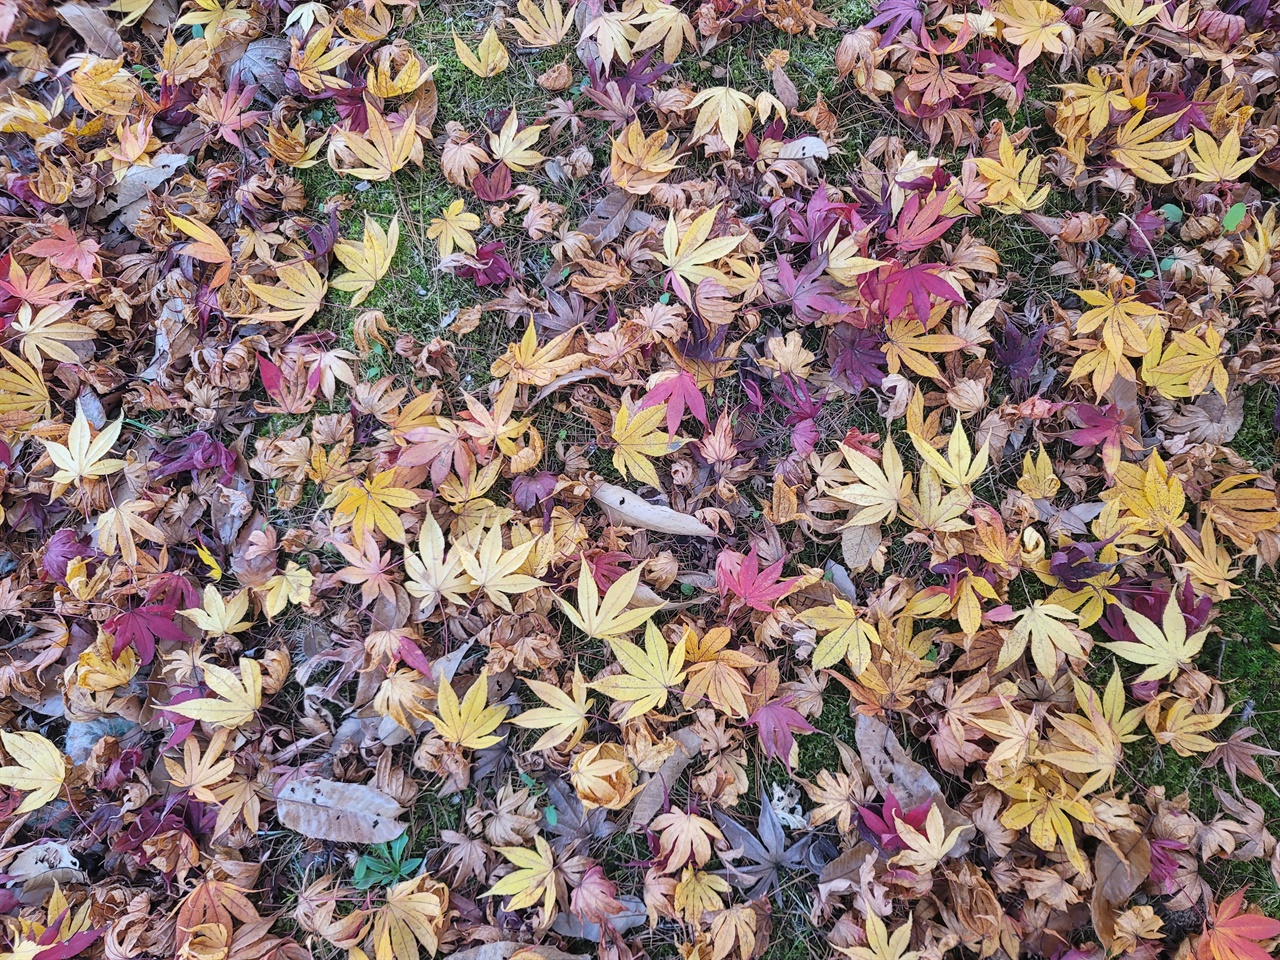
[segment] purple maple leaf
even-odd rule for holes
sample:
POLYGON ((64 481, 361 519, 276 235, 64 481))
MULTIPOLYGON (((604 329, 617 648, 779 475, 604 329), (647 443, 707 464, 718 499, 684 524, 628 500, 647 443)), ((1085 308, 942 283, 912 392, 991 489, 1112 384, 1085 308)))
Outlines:
POLYGON ((884 341, 882 330, 860 328, 848 323, 839 323, 832 329, 827 341, 827 354, 831 361, 831 376, 858 394, 871 386, 879 387, 886 374, 886 358, 881 346, 884 341))
POLYGON ((865 26, 869 28, 884 27, 883 35, 880 43, 881 47, 888 46, 906 29, 910 29, 913 33, 920 34, 923 22, 923 11, 917 0, 885 0, 876 7, 877 13, 865 26))
POLYGON ((154 657, 157 639, 177 643, 186 642, 190 639, 178 625, 174 618, 176 607, 160 604, 148 604, 111 616, 102 627, 115 638, 112 650, 113 657, 118 658, 125 648, 132 645, 143 665, 149 664, 154 657))
POLYGON ((810 262, 797 274, 793 268, 789 258, 780 256, 777 266, 777 280, 786 298, 774 302, 775 306, 790 305, 795 318, 803 323, 813 324, 822 320, 824 314, 847 316, 851 311, 851 307, 836 297, 837 287, 830 279, 822 276, 828 262, 824 256, 810 262))
POLYGON ((813 733, 817 730, 797 711, 789 705, 794 696, 787 695, 766 703, 747 718, 747 723, 756 726, 758 738, 765 756, 771 759, 780 759, 790 771, 790 757, 794 741, 793 733, 813 733))

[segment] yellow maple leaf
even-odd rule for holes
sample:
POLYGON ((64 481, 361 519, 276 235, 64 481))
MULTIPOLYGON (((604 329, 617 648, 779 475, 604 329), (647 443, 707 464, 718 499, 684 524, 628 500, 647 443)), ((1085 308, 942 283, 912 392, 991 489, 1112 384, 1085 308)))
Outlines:
POLYGON ((840 446, 846 462, 860 482, 832 489, 829 495, 834 499, 854 506, 845 526, 872 526, 893 521, 901 508, 909 502, 912 483, 911 474, 904 473, 902 460, 891 437, 887 436, 879 464, 853 447, 840 446))
POLYGON ((177 704, 158 705, 161 709, 195 720, 209 723, 228 729, 235 729, 251 722, 262 703, 262 676, 260 662, 249 658, 241 658, 239 662, 241 674, 238 679, 234 672, 208 661, 201 661, 205 683, 216 696, 190 700, 177 704))
POLYGON ((489 142, 491 155, 495 161, 502 162, 514 173, 522 173, 540 165, 546 157, 534 148, 542 132, 548 125, 533 125, 521 130, 517 112, 514 104, 501 128, 497 133, 490 132, 489 142))
POLYGON ((657 627, 651 621, 646 624, 645 649, 620 637, 607 641, 625 672, 599 679, 588 685, 615 700, 630 704, 623 717, 623 721, 638 717, 665 705, 670 689, 677 687, 684 682, 685 642, 683 638, 671 649, 657 627))
POLYGON ((363 541, 366 531, 379 530, 390 539, 398 543, 405 543, 405 529, 398 512, 414 506, 419 502, 418 494, 410 489, 395 485, 396 467, 377 472, 370 480, 356 479, 341 483, 324 502, 324 507, 334 509, 336 517, 350 520, 354 539, 358 542, 363 541))
POLYGON ((478 216, 465 210, 465 202, 461 197, 452 202, 444 209, 439 217, 432 219, 428 225, 427 238, 436 241, 438 251, 441 257, 449 256, 457 248, 471 254, 476 253, 476 244, 471 234, 480 228, 481 222, 478 216))
POLYGON ((1037 600, 1030 607, 1017 611, 1018 622, 1007 635, 997 661, 996 670, 1002 670, 1014 663, 1030 645, 1033 660, 1038 671, 1047 679, 1056 676, 1058 668, 1058 652, 1073 658, 1084 659, 1087 655, 1076 635, 1065 622, 1077 620, 1076 614, 1066 608, 1037 600))
POLYGON ((947 832, 941 811, 937 804, 932 804, 925 821, 923 830, 917 830, 908 823, 895 815, 894 819, 898 834, 907 847, 893 858, 893 862, 907 867, 922 875, 927 875, 942 861, 956 844, 965 827, 958 826, 947 832))
POLYGON ((333 252, 349 271, 336 278, 332 284, 335 289, 354 293, 349 306, 360 305, 390 268, 398 246, 399 232, 399 217, 394 215, 389 226, 385 231, 373 218, 366 215, 362 240, 338 240, 333 252))
POLYGON ((625 479, 629 473, 639 480, 660 490, 661 482, 649 458, 666 455, 678 450, 685 441, 672 438, 657 428, 666 421, 666 403, 658 404, 634 413, 624 401, 617 412, 611 435, 616 444, 613 454, 613 465, 625 479))
POLYGON ((1138 678, 1138 682, 1157 680, 1172 680, 1183 669, 1191 667, 1208 634, 1207 628, 1188 636, 1186 621, 1177 599, 1177 591, 1171 591, 1159 626, 1137 611, 1121 606, 1121 611, 1136 640, 1105 642, 1101 644, 1128 661, 1148 667, 1138 678))
POLYGON ((429 617, 441 599, 459 605, 463 603, 465 595, 470 593, 477 587, 464 571, 457 550, 447 553, 443 532, 429 510, 420 526, 417 553, 406 549, 404 559, 407 578, 404 589, 420 601, 421 614, 429 617))
POLYGON ((1005 214, 1017 214, 1034 210, 1042 206, 1049 194, 1049 185, 1039 186, 1041 157, 1030 158, 1030 150, 1015 151, 1008 133, 1002 127, 998 150, 998 160, 979 156, 974 161, 979 173, 987 185, 987 191, 980 203, 1005 214))
POLYGON ((945 483, 955 488, 966 488, 976 481, 986 469, 988 461, 988 444, 986 443, 974 454, 962 423, 957 421, 949 438, 946 459, 922 437, 909 430, 909 435, 919 455, 945 483))
POLYGON ((28 793, 14 812, 18 814, 27 813, 41 808, 57 797, 65 780, 66 768, 64 756, 53 743, 39 733, 0 731, 0 741, 15 765, 0 767, 0 784, 28 793))
POLYGON ((275 268, 278 285, 269 285, 250 280, 245 280, 245 286, 261 301, 274 309, 257 311, 246 316, 261 322, 294 323, 297 328, 313 317, 323 304, 329 284, 307 260, 281 264, 275 268))
POLYGON ((54 485, 53 497, 58 498, 71 485, 78 487, 86 480, 108 476, 125 468, 125 460, 105 457, 118 438, 123 426, 123 415, 115 421, 106 425, 96 437, 91 437, 90 427, 81 402, 77 399, 75 416, 70 428, 66 445, 40 438, 50 459, 58 469, 50 478, 54 485))
POLYGON ((587 685, 575 661, 570 695, 555 685, 541 681, 524 678, 524 682, 548 706, 529 709, 511 719, 512 723, 523 728, 544 729, 544 733, 530 749, 537 751, 549 750, 562 745, 564 750, 571 750, 581 739, 587 728, 588 716, 596 700, 587 696, 587 685))
POLYGON ((912 922, 910 918, 890 934, 883 920, 872 911, 868 911, 864 927, 867 941, 867 946, 837 947, 838 952, 855 960, 916 960, 920 955, 919 951, 907 951, 912 933, 912 922))
POLYGON ((494 26, 490 25, 481 40, 475 52, 459 39, 455 31, 452 35, 454 50, 459 60, 469 71, 482 78, 490 78, 496 76, 506 70, 510 61, 508 52, 498 36, 494 26))
POLYGON ((717 86, 704 89, 689 102, 687 109, 699 109, 690 138, 691 142, 697 142, 713 131, 717 132, 731 152, 740 135, 750 130, 753 122, 754 101, 744 93, 728 86, 717 86))
POLYGON ((494 523, 474 554, 461 550, 458 556, 463 568, 478 589, 484 592, 488 599, 507 612, 512 612, 508 594, 521 594, 544 584, 533 576, 517 572, 525 563, 538 541, 530 539, 509 549, 503 547, 501 526, 494 523))
POLYGON ((178 611, 211 637, 222 637, 249 629, 252 625, 252 619, 245 619, 248 610, 249 596, 246 590, 239 591, 226 601, 213 585, 205 585, 202 597, 202 606, 178 611))
POLYGON ((1067 49, 1061 35, 1069 28, 1063 10, 1046 0, 1001 0, 991 6, 991 11, 1002 25, 1001 32, 1005 40, 1019 47, 1018 70, 1023 71, 1044 53, 1061 54, 1067 49))
POLYGON ((371 101, 366 100, 368 130, 362 134, 352 130, 340 130, 332 135, 327 153, 329 165, 335 172, 371 181, 386 181, 411 161, 422 163, 422 143, 418 136, 416 111, 411 110, 396 131, 392 130, 387 120, 371 101), (348 164, 352 157, 364 166, 348 164))
POLYGON ((823 634, 812 655, 812 665, 815 671, 827 668, 846 659, 855 676, 861 674, 870 663, 873 644, 879 646, 879 635, 875 628, 858 609, 842 597, 835 596, 831 607, 810 609, 801 615, 801 620, 823 634))
POLYGON ((492 362, 489 373, 496 379, 509 377, 517 383, 545 387, 560 377, 578 368, 587 358, 582 353, 565 354, 572 342, 573 330, 554 337, 544 345, 539 347, 534 323, 531 319, 519 343, 510 344, 505 354, 492 362))
POLYGON ((670 215, 663 235, 663 250, 655 257, 668 267, 673 285, 687 303, 691 296, 687 282, 696 286, 704 280, 712 280, 726 287, 731 287, 733 282, 723 271, 713 265, 733 252, 746 238, 746 234, 709 239, 720 205, 705 211, 690 223, 682 234, 674 213, 670 215))
POLYGON ((508 17, 506 23, 517 31, 527 46, 543 49, 555 46, 564 40, 573 24, 573 16, 576 10, 576 3, 572 4, 567 14, 558 0, 544 0, 540 9, 533 0, 519 0, 516 7, 520 17, 508 17))
POLYGON ((518 847, 500 847, 494 848, 517 868, 500 879, 483 895, 488 896, 511 896, 507 906, 509 910, 520 910, 541 903, 543 910, 543 925, 549 924, 556 914, 557 886, 564 882, 557 879, 554 853, 548 843, 539 835, 534 834, 535 850, 518 847))
POLYGON ((486 669, 481 671, 460 702, 450 683, 442 681, 437 692, 437 713, 424 715, 443 739, 460 747, 470 749, 483 749, 499 742, 503 738, 493 733, 504 720, 508 711, 505 705, 487 705, 488 688, 487 683, 488 677, 486 669))
POLYGON ((1237 128, 1233 124, 1225 135, 1221 144, 1217 143, 1209 133, 1198 128, 1194 128, 1195 146, 1186 153, 1196 169, 1188 176, 1201 182, 1214 183, 1237 181, 1254 166, 1260 155, 1240 159, 1241 145, 1237 128))
POLYGON ((426 950, 428 957, 434 957, 439 949, 439 936, 443 931, 449 916, 449 888, 425 874, 396 884, 387 891, 384 904, 374 913, 372 929, 376 960, 417 960, 420 956, 419 945, 426 950))
POLYGON ((563 612, 587 637, 597 639, 614 639, 624 636, 650 620, 655 613, 662 609, 662 605, 629 607, 639 583, 642 565, 624 574, 611 585, 602 600, 589 564, 581 558, 577 587, 577 607, 557 596, 563 612))
POLYGON ((1178 122, 1185 110, 1144 122, 1145 110, 1139 110, 1116 134, 1112 157, 1140 179, 1153 183, 1162 184, 1172 183, 1174 178, 1156 162, 1180 155, 1193 140, 1190 136, 1174 141, 1156 141, 1157 137, 1178 122))
POLYGON ((288 604, 302 605, 311 602, 311 587, 314 582, 314 576, 307 568, 299 566, 294 560, 287 561, 285 570, 274 575, 269 579, 261 592, 263 597, 263 607, 269 621, 283 611, 288 604))
POLYGON ((646 137, 639 120, 633 120, 624 130, 620 137, 611 143, 610 173, 615 185, 626 192, 637 195, 647 195, 672 171, 682 165, 675 159, 680 147, 678 139, 672 137, 665 128, 646 137))

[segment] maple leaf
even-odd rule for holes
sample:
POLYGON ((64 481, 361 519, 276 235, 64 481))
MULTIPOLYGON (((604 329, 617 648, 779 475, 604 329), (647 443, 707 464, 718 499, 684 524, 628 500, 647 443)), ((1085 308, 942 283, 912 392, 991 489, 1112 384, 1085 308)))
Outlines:
POLYGON ((436 732, 441 738, 462 748, 480 750, 500 742, 504 737, 493 734, 506 718, 508 708, 503 705, 487 705, 488 677, 487 670, 482 670, 460 702, 450 683, 441 681, 437 694, 437 714, 424 713, 423 718, 431 722, 436 732))
POLYGON ((939 806, 932 804, 921 831, 899 818, 895 822, 898 834, 906 848, 894 856, 894 862, 905 866, 920 874, 928 874, 942 861, 955 846, 964 829, 964 825, 953 828, 949 833, 946 829, 939 806))
POLYGON ((404 561, 408 579, 405 584, 406 592, 419 599, 423 615, 429 616, 441 600, 460 605, 465 602, 465 596, 475 589, 476 585, 464 571, 460 554, 455 551, 446 552, 443 532, 429 509, 420 526, 417 553, 405 550, 404 561))
POLYGON ((1069 27, 1061 9, 1046 0, 1001 0, 992 6, 992 11, 1001 23, 1003 38, 1019 47, 1018 70, 1023 71, 1044 53, 1061 54, 1066 50, 1062 35, 1069 27))
POLYGON ((687 371, 679 370, 657 375, 650 380, 650 388, 640 403, 637 412, 662 404, 666 406, 666 424, 668 434, 673 435, 677 432, 687 409, 705 428, 709 426, 704 398, 695 377, 687 371))
POLYGON ((556 46, 564 40, 572 26, 577 4, 573 3, 566 15, 559 0, 544 0, 540 9, 533 0, 520 0, 517 4, 518 17, 508 17, 506 22, 518 32, 528 47, 545 48, 556 46))
POLYGON ((393 132, 385 117, 366 99, 365 107, 368 118, 368 132, 362 133, 350 129, 338 131, 331 137, 329 149, 329 164, 336 172, 366 180, 378 182, 387 180, 413 160, 421 163, 422 145, 417 133, 417 115, 412 111, 402 121, 398 130, 393 132), (344 152, 352 155, 362 166, 347 166, 344 152))
POLYGON ((91 438, 90 427, 81 402, 77 397, 75 416, 70 427, 66 445, 40 438, 50 459, 58 469, 50 478, 55 486, 55 498, 72 485, 80 487, 84 480, 102 478, 123 470, 127 464, 123 460, 105 457, 117 440, 123 426, 123 415, 115 421, 106 425, 97 436, 91 438))
POLYGON ((543 910, 543 924, 549 924, 555 915, 559 881, 557 876, 554 854, 549 844, 539 835, 534 835, 535 847, 533 851, 520 847, 500 847, 494 848, 517 868, 493 884, 483 896, 511 896, 507 909, 512 910, 523 909, 541 903, 543 910))
POLYGON ((1087 656, 1075 634, 1064 622, 1075 620, 1076 616, 1072 611, 1060 606, 1036 600, 1031 607, 1017 611, 1018 622, 1008 635, 1001 649, 996 665, 996 671, 1005 669, 1022 656, 1029 643, 1036 668, 1045 678, 1056 676, 1058 668, 1058 651, 1071 658, 1083 659, 1087 656))
POLYGON ((815 838, 811 833, 788 846, 781 821, 768 795, 762 794, 756 828, 754 833, 717 808, 714 813, 724 836, 724 842, 733 852, 721 856, 727 861, 725 875, 735 887, 746 890, 746 895, 753 899, 767 895, 779 889, 781 870, 797 871, 805 868, 807 859, 815 854, 814 845, 815 838), (742 863, 728 862, 744 858, 742 863))
POLYGON ((290 560, 283 571, 269 578, 261 594, 263 601, 263 608, 269 620, 280 614, 288 604, 303 605, 311 602, 312 597, 311 588, 315 579, 314 575, 307 569, 290 560))
MULTIPOLYGON (((391 552, 381 553, 372 532, 366 531, 361 546, 337 542, 331 544, 348 561, 348 566, 334 574, 337 579, 347 584, 359 584, 361 588, 361 607, 366 607, 380 596, 394 603, 396 598, 395 583, 388 571, 392 563, 391 552)), ((405 556, 405 565, 408 572, 410 558, 422 567, 422 561, 406 549, 405 556)), ((409 589, 410 582, 406 582, 406 591, 414 595, 409 589)))
POLYGON ((417 960, 420 956, 419 945, 433 958, 439 949, 439 937, 446 925, 449 913, 449 890, 444 884, 424 875, 397 883, 387 891, 385 901, 375 912, 371 931, 374 944, 374 960, 417 960))
POLYGON ((170 223, 193 241, 184 244, 181 254, 218 267, 210 283, 210 287, 215 289, 226 283, 230 278, 232 263, 232 256, 225 243, 209 225, 169 213, 170 223))
POLYGON ((943 481, 954 488, 966 488, 973 484, 985 471, 988 461, 988 444, 984 443, 975 456, 961 421, 957 421, 950 435, 945 458, 930 444, 917 434, 909 430, 909 435, 919 455, 943 481))
POLYGON ((671 136, 665 128, 646 137, 639 121, 634 119, 611 144, 610 174, 615 185, 626 192, 640 196, 648 195, 669 173, 682 165, 675 158, 679 151, 679 141, 671 136))
POLYGON ((723 714, 743 719, 750 713, 745 699, 750 687, 743 673, 761 666, 762 662, 741 651, 725 649, 733 636, 727 628, 717 627, 709 630, 700 639, 690 628, 685 628, 684 637, 688 662, 688 680, 682 701, 687 710, 706 702, 723 714))
POLYGON ((27 794, 13 812, 18 815, 38 810, 56 798, 61 790, 66 776, 66 764, 64 756, 53 743, 39 733, 24 731, 14 732, 0 729, 0 740, 13 765, 0 767, 0 784, 22 791, 27 794))
POLYGON ((616 444, 613 454, 613 464, 624 479, 629 474, 657 489, 662 489, 661 481, 648 457, 664 456, 679 449, 685 441, 676 439, 657 429, 666 417, 666 404, 659 404, 632 412, 625 401, 617 411, 611 435, 616 444))
POLYGON ((1095 819, 1090 805, 1077 794, 1072 797, 1063 792, 1067 788, 1060 781, 1047 787, 1033 780, 1025 780, 1002 789, 1016 801, 1000 816, 1000 822, 1009 829, 1019 830, 1030 827, 1030 838, 1041 850, 1053 851, 1060 842, 1076 869, 1082 869, 1086 862, 1075 841, 1072 819, 1084 823, 1093 823, 1095 819))
POLYGON ((28 255, 47 259, 59 269, 75 272, 85 280, 91 280, 98 260, 99 242, 89 237, 78 237, 64 217, 49 225, 52 236, 30 244, 22 252, 28 255))
POLYGON ((1049 186, 1038 186, 1041 163, 1039 156, 1029 160, 1029 150, 1015 152, 1008 134, 1002 126, 998 148, 999 160, 978 156, 974 161, 980 174, 987 182, 987 192, 981 203, 1005 214, 1016 214, 1038 209, 1048 198, 1049 186))
POLYGON ((22 303, 10 326, 11 330, 22 338, 21 351, 36 368, 42 365, 46 357, 62 363, 80 364, 80 357, 67 344, 72 343, 82 343, 96 339, 96 332, 79 323, 62 319, 75 307, 72 301, 43 307, 37 313, 30 304, 22 303))
POLYGON ((1181 154, 1192 141, 1191 136, 1169 142, 1156 141, 1155 138, 1177 123, 1182 115, 1181 111, 1145 122, 1145 110, 1139 110, 1116 134, 1112 157, 1136 176, 1150 183, 1165 184, 1173 182, 1173 178, 1156 161, 1166 160, 1181 154))
POLYGON ((7 366, 0 368, 0 422, 7 428, 28 425, 40 419, 48 417, 50 409, 50 395, 39 370, 22 358, 0 346, 0 356, 7 366))
POLYGON ((537 543, 533 538, 507 550, 503 548, 501 525, 495 524, 489 530, 475 553, 460 550, 458 560, 476 588, 484 592, 491 601, 504 610, 511 612, 509 594, 521 594, 542 585, 542 581, 532 576, 516 572, 525 562, 537 543))
POLYGON ((753 544, 745 556, 731 550, 721 551, 716 562, 716 582, 722 599, 731 593, 753 609, 768 613, 775 612, 770 602, 780 599, 788 594, 796 582, 796 578, 779 581, 778 576, 785 562, 785 557, 779 559, 762 570, 759 565, 757 546, 753 544))
POLYGON ((750 130, 753 120, 754 100, 744 93, 728 86, 706 87, 689 102, 687 109, 698 109, 698 113, 690 139, 694 143, 715 130, 731 152, 736 145, 739 135, 750 130))
POLYGON ((461 197, 450 203, 442 212, 440 216, 431 220, 428 226, 427 237, 436 242, 438 251, 441 257, 448 256, 458 248, 473 255, 476 251, 476 244, 471 234, 480 228, 481 222, 478 216, 465 210, 465 202, 461 197))
POLYGON ((260 300, 275 310, 259 310, 248 317, 261 322, 295 323, 295 329, 311 319, 323 304, 329 284, 307 260, 301 260, 293 263, 281 264, 275 268, 278 285, 268 285, 249 280, 245 280, 245 286, 260 300))
POLYGON ((842 444, 841 451, 845 460, 860 482, 831 489, 830 494, 834 499, 854 505, 854 509, 847 520, 846 526, 871 526, 894 521, 900 509, 908 503, 912 484, 911 474, 904 473, 901 458, 891 437, 886 438, 879 464, 860 451, 842 444))
POLYGON ((920 956, 919 952, 906 950, 910 942, 913 922, 909 919, 890 934, 883 920, 875 912, 867 911, 864 929, 868 946, 838 947, 838 952, 855 960, 916 960, 920 956))
POLYGON ((542 132, 547 129, 547 125, 533 125, 521 130, 518 115, 514 105, 498 133, 490 133, 489 141, 490 152, 494 160, 503 163, 512 171, 516 173, 527 172, 541 164, 547 158, 534 148, 542 132))
POLYGON ((158 704, 159 709, 193 720, 205 722, 227 729, 236 729, 251 722, 262 703, 262 675, 260 662, 242 657, 239 662, 241 674, 239 678, 230 670, 208 661, 201 661, 205 684, 217 696, 210 698, 199 698, 178 703, 158 704))
POLYGON ((538 346, 536 327, 531 319, 520 342, 509 345, 506 353, 491 363, 490 374, 496 378, 510 377, 517 383, 545 387, 560 377, 578 368, 587 359, 584 355, 576 353, 564 356, 572 342, 572 331, 555 336, 543 346, 538 346))
POLYGON ((595 701, 587 695, 587 686, 575 661, 571 687, 572 696, 551 683, 525 678, 523 682, 548 706, 529 709, 511 719, 512 723, 525 728, 542 729, 546 731, 530 749, 537 751, 549 750, 563 745, 563 750, 571 750, 581 739, 587 728, 589 713, 595 701))
POLYGON ((572 623, 589 638, 610 640, 622 637, 648 622, 663 606, 632 606, 632 601, 640 580, 642 565, 620 576, 609 588, 601 600, 595 579, 585 558, 580 557, 576 607, 560 597, 556 597, 562 610, 572 623))
POLYGON ((670 65, 677 62, 685 42, 696 48, 697 40, 692 21, 678 6, 658 0, 641 0, 643 13, 632 21, 636 26, 644 25, 643 29, 633 43, 633 48, 637 53, 662 44, 662 60, 670 65))
POLYGON ((362 541, 367 532, 377 529, 396 543, 405 543, 405 529, 398 512, 417 505, 420 497, 414 490, 394 485, 398 470, 393 468, 377 472, 370 480, 356 479, 341 483, 326 500, 323 506, 334 509, 336 517, 350 520, 353 537, 362 541))
POLYGON ((795 745, 793 733, 813 733, 818 731, 801 714, 790 705, 794 698, 789 694, 762 705, 746 719, 747 723, 756 726, 758 738, 765 756, 771 759, 780 759, 789 771, 792 766, 792 756, 795 745))
POLYGON ((696 286, 705 280, 712 280, 726 287, 732 282, 722 271, 711 265, 729 256, 746 238, 746 234, 709 239, 721 206, 717 205, 703 212, 690 223, 682 235, 674 213, 669 216, 663 237, 663 251, 656 254, 657 259, 668 267, 670 280, 680 296, 688 303, 691 298, 688 282, 696 286))
MULTIPOLYGON (((481 40, 475 52, 460 40, 456 33, 452 33, 454 49, 459 61, 470 71, 480 78, 490 78, 496 76, 506 70, 510 62, 508 51, 502 43, 494 26, 490 25, 481 40)), ((521 13, 529 14, 522 8, 521 13)))
POLYGON ((712 856, 711 839, 724 840, 724 835, 712 821, 693 813, 674 808, 668 812, 656 817, 649 826, 651 830, 660 834, 658 856, 663 862, 663 872, 673 872, 692 862, 698 866, 704 866, 712 856))
POLYGON ((192 736, 187 736, 183 742, 183 763, 168 757, 163 758, 170 777, 169 782, 200 802, 215 804, 219 801, 213 789, 224 781, 235 771, 235 757, 221 757, 226 741, 226 731, 220 730, 211 741, 207 749, 202 754, 198 740, 192 736))
POLYGON ((1138 682, 1162 679, 1171 680, 1183 669, 1191 667, 1195 657, 1200 651, 1208 634, 1208 628, 1188 636, 1186 621, 1175 594, 1171 593, 1159 626, 1140 613, 1126 607, 1120 607, 1127 624, 1136 636, 1136 641, 1105 642, 1101 644, 1129 661, 1147 667, 1139 677, 1138 682))
POLYGON ((228 600, 224 599, 214 586, 206 585, 203 592, 201 607, 179 610, 181 614, 210 636, 221 637, 244 631, 252 627, 252 620, 243 619, 248 612, 249 596, 246 590, 239 591, 228 600))
POLYGON ((645 646, 643 650, 635 644, 622 638, 608 638, 608 642, 625 673, 601 677, 587 686, 629 705, 622 718, 623 722, 641 716, 666 705, 670 689, 679 687, 685 680, 686 643, 683 637, 669 650, 665 637, 651 621, 645 623, 645 646))
POLYGON ((620 11, 597 11, 581 33, 581 40, 595 40, 604 69, 608 69, 616 58, 627 64, 633 59, 632 46, 639 37, 639 32, 632 22, 642 9, 639 5, 629 5, 620 11))
POLYGON ((397 249, 399 237, 399 217, 394 215, 389 226, 385 231, 373 218, 365 215, 363 238, 359 241, 339 240, 333 252, 348 270, 331 283, 335 289, 354 293, 349 306, 357 306, 373 291, 379 280, 388 272, 397 249))
POLYGON ((154 543, 164 544, 167 538, 164 532, 149 521, 142 515, 159 508, 158 504, 145 500, 130 500, 121 502, 100 514, 96 524, 99 549, 107 556, 115 556, 118 547, 121 558, 131 567, 135 567, 139 559, 135 537, 139 535, 154 543))
POLYGON ((114 638, 112 655, 118 657, 126 647, 131 646, 137 653, 142 665, 148 664, 154 659, 156 640, 163 640, 173 643, 183 643, 189 639, 174 619, 176 608, 166 604, 150 603, 114 615, 107 619, 102 628, 114 638))
POLYGON ((870 662, 873 644, 879 645, 879 634, 858 609, 842 597, 835 596, 832 607, 811 609, 802 614, 800 619, 823 635, 812 653, 812 665, 815 670, 828 668, 842 660, 847 660, 855 676, 861 674, 870 662))
POLYGON ((1082 426, 1067 431, 1066 436, 1072 442, 1082 447, 1102 445, 1101 458, 1105 475, 1111 479, 1120 463, 1123 448, 1136 452, 1144 449, 1141 443, 1134 435, 1133 427, 1126 422, 1124 410, 1116 403, 1101 408, 1079 402, 1070 410, 1082 426))
POLYGON ((1209 133, 1198 128, 1194 129, 1195 146, 1188 149, 1187 154, 1195 169, 1188 177, 1206 183, 1236 182, 1254 166, 1260 156, 1240 158, 1241 146, 1239 134, 1234 124, 1228 128, 1221 143, 1217 143, 1209 133))
POLYGON ((1261 770, 1255 758, 1260 756, 1271 757, 1280 756, 1280 752, 1251 742, 1258 732, 1253 726, 1245 726, 1234 731, 1226 740, 1216 744, 1205 758, 1202 767, 1207 769, 1220 763, 1227 774, 1231 783, 1233 792, 1239 794, 1237 779, 1238 773, 1243 773, 1248 777, 1275 790, 1261 770))
POLYGON ((1207 731, 1215 729, 1230 715, 1230 710, 1219 712, 1196 712, 1196 703, 1183 697, 1176 697, 1162 717, 1159 713, 1160 697, 1153 701, 1146 709, 1145 717, 1158 743, 1169 745, 1180 757, 1189 757, 1197 753, 1207 753, 1215 747, 1215 742, 1202 735, 1207 731))
POLYGON ((1204 928, 1195 945, 1196 960, 1268 960, 1270 953, 1261 946, 1261 942, 1280 936, 1280 921, 1257 914, 1244 912, 1246 887, 1227 896, 1211 909, 1205 919, 1204 928))

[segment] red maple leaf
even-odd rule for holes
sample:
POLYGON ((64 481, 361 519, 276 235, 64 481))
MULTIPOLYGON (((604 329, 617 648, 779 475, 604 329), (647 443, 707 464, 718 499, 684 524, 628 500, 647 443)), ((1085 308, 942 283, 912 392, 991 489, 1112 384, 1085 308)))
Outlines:
POLYGON ((722 599, 731 593, 752 608, 767 613, 774 612, 771 602, 781 598, 787 594, 796 581, 794 577, 781 582, 777 579, 786 558, 779 559, 761 571, 757 550, 754 544, 746 556, 731 550, 724 550, 716 560, 716 580, 722 599))
POLYGON ((653 386, 644 397, 640 405, 640 410, 655 406, 663 402, 667 403, 666 414, 667 432, 672 435, 676 434, 687 409, 704 427, 709 427, 704 398, 693 375, 687 371, 681 371, 662 380, 653 386))
POLYGON ((1242 888, 1221 901, 1206 919, 1205 926, 1196 946, 1197 960, 1270 960, 1270 955, 1259 943, 1280 936, 1280 921, 1259 915, 1242 912, 1246 888, 1242 888))
POLYGON ((929 320, 932 296, 958 303, 965 301, 963 295, 937 272, 946 268, 944 264, 934 263, 924 263, 892 271, 878 283, 882 314, 889 320, 902 316, 909 303, 915 317, 923 323, 929 320))
POLYGON ((813 733, 817 730, 797 711, 789 705, 794 696, 787 695, 765 704, 749 716, 746 722, 757 727, 757 734, 764 754, 771 759, 780 759, 790 770, 790 757, 794 742, 794 733, 813 733))
POLYGON ((100 245, 95 239, 78 237, 70 228, 65 219, 51 224, 53 236, 37 241, 21 251, 32 256, 47 259, 60 269, 74 271, 86 280, 92 279, 100 245))

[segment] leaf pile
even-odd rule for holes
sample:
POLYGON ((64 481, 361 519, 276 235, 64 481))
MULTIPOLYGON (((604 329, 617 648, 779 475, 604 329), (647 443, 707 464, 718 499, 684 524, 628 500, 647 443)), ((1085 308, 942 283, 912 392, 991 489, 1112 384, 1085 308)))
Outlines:
POLYGON ((1280 930, 1222 866, 1253 862, 1280 878, 1280 848, 1247 784, 1275 780, 1274 756, 1222 675, 1221 611, 1280 561, 1280 510, 1270 455, 1238 437, 1279 382, 1280 14, 1262 0, 996 0, 972 4, 883 0, 865 25, 807 0, 531 0, 446 11, 414 0, 292 3, 285 0, 0 0, 0 234, 0 609, 3 613, 0 902, 6 958, 415 959, 423 956, 723 960, 799 954, 893 960, 954 956, 1264 960, 1280 930), (459 301, 410 327, 395 294, 416 257, 459 301), (1151 772, 1172 758, 1221 772, 1210 809, 1151 781, 1151 772), (467 90, 520 89, 502 108, 470 110, 467 90), (382 202, 416 190, 430 208, 382 202))

